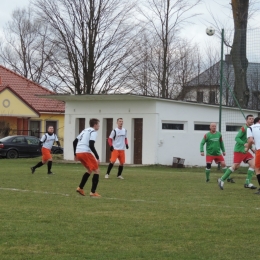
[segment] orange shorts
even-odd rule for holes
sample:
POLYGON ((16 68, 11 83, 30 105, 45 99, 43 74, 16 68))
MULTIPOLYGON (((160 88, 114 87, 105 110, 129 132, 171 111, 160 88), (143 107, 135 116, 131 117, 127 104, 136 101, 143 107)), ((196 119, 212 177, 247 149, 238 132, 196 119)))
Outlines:
POLYGON ((42 161, 46 162, 47 161, 50 159, 52 159, 51 152, 52 151, 46 148, 42 147, 41 151, 42 153, 42 161))
POLYGON ((255 168, 260 168, 260 150, 256 150, 255 155, 255 168))
POLYGON ((92 154, 93 153, 89 153, 85 152, 86 153, 78 153, 77 152, 76 157, 82 164, 82 165, 90 171, 93 172, 91 171, 96 171, 98 168, 98 163, 96 159, 92 154))
POLYGON ((125 151, 123 150, 113 150, 111 154, 111 156, 110 161, 113 162, 114 162, 118 159, 120 163, 120 164, 124 164, 125 162, 125 151))

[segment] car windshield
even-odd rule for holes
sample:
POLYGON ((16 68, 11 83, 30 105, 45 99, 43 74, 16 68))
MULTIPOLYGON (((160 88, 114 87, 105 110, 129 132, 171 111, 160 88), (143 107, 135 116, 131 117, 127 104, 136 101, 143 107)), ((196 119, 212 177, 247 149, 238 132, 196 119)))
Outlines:
POLYGON ((1 142, 9 140, 9 139, 13 137, 10 136, 6 136, 8 137, 1 138, 0 141, 1 142))

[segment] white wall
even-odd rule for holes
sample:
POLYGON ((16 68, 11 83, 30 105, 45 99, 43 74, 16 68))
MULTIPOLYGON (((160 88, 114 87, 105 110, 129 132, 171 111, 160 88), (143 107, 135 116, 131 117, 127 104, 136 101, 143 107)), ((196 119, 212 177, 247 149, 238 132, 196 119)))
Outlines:
MULTIPOLYGON (((194 124, 209 124, 216 121, 218 130, 219 112, 219 108, 214 106, 175 101, 154 99, 148 100, 141 99, 134 101, 124 101, 120 100, 116 101, 66 101, 64 156, 65 159, 73 159, 73 152, 72 143, 78 132, 77 118, 85 118, 87 128, 89 119, 94 117, 100 119, 101 125, 98 135, 98 139, 95 146, 100 156, 101 162, 105 162, 106 127, 104 123, 106 118, 113 118, 113 124, 116 128, 116 119, 120 117, 124 118, 124 126, 128 131, 128 137, 130 149, 126 151, 126 163, 133 163, 134 123, 134 118, 143 118, 143 156, 142 160, 143 164, 158 164, 171 165, 174 157, 180 157, 185 159, 185 165, 192 165, 205 166, 205 157, 201 157, 199 148, 201 140, 207 131, 194 131, 194 124), (184 130, 162 130, 162 122, 169 123, 184 123, 184 130)), ((235 143, 234 139, 238 131, 226 133, 226 124, 239 125, 244 125, 245 121, 240 111, 232 109, 223 109, 222 116, 222 133, 227 153, 226 160, 228 165, 232 164, 233 150, 235 143)), ((244 111, 245 115, 249 114, 258 115, 249 111, 244 111)))
POLYGON ((156 127, 155 101, 146 101, 92 101, 66 101, 65 122, 65 131, 64 154, 64 159, 72 160, 74 156, 73 155, 72 142, 77 137, 78 125, 76 124, 77 118, 85 118, 86 122, 86 127, 88 127, 89 118, 99 118, 101 125, 98 134, 98 138, 95 146, 100 157, 101 162, 105 162, 105 157, 106 127, 104 124, 106 118, 113 118, 113 124, 115 128, 117 118, 122 117, 124 121, 124 126, 128 131, 129 150, 126 150, 126 163, 133 163, 133 145, 134 141, 133 126, 133 118, 143 118, 143 164, 149 164, 154 163, 156 147, 154 143, 156 132, 152 130, 156 127))

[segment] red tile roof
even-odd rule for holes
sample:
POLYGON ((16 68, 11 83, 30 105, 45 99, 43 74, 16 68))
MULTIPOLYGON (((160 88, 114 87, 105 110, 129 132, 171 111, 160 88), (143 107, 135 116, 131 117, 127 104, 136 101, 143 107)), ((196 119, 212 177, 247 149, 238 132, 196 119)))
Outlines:
POLYGON ((33 108, 39 112, 57 112, 64 113, 65 109, 65 105, 64 102, 60 101, 42 98, 35 96, 38 95, 42 95, 55 94, 55 93, 39 85, 8 69, 1 65, 0 66, 0 93, 4 88, 8 87, 11 89, 19 96, 24 100, 33 108))

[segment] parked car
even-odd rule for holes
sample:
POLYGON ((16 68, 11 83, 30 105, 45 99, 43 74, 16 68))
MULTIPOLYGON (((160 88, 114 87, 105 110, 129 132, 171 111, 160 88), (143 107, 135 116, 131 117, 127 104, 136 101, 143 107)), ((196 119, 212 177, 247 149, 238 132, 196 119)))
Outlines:
MULTIPOLYGON (((8 136, 0 139, 0 157, 5 157, 9 159, 23 158, 30 157, 36 157, 41 156, 41 151, 40 142, 39 138, 38 138, 34 136, 28 136, 19 135, 15 136, 8 136)), ((53 146, 51 150, 53 154, 63 154, 63 147, 53 146)))

